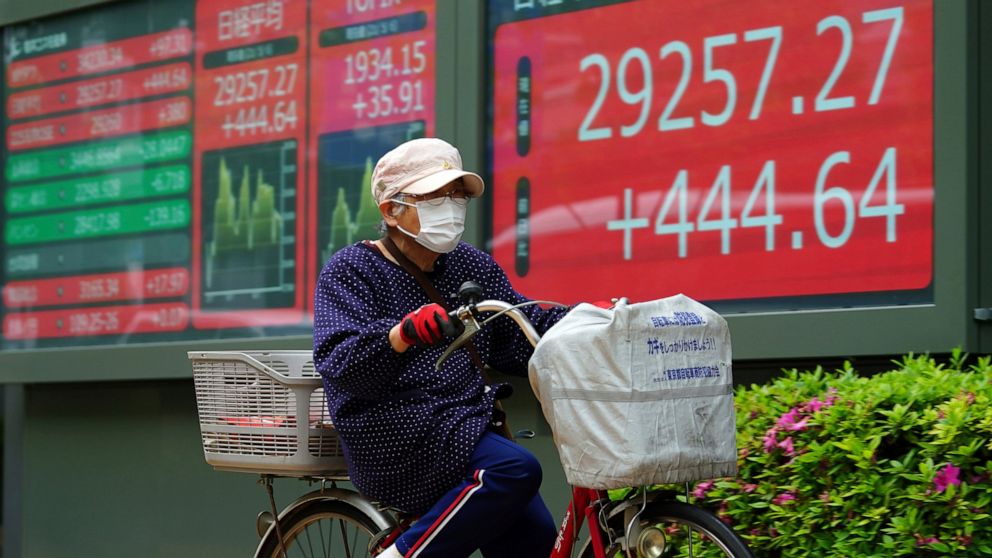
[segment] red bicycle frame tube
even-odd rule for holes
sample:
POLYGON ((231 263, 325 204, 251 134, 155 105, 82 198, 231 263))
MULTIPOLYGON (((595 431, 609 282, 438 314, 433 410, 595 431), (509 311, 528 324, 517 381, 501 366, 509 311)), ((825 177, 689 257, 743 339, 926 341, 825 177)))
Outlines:
POLYGON ((578 533, 584 520, 588 520, 591 539, 595 558, 605 558, 603 539, 596 516, 598 509, 597 502, 606 495, 599 491, 580 487, 572 487, 572 498, 561 524, 550 558, 565 558, 571 556, 572 549, 578 533), (576 510, 582 510, 582 516, 577 515, 576 510))

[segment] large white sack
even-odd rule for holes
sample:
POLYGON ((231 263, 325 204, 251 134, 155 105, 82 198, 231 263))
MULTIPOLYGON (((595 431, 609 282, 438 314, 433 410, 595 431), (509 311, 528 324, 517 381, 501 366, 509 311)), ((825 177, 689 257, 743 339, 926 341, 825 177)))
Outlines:
POLYGON ((537 346, 529 366, 530 382, 553 432, 566 477, 571 485, 600 489, 688 481, 737 474, 735 418, 733 403, 730 334, 725 320, 709 308, 681 294, 669 298, 630 305, 624 299, 608 310, 585 304, 579 305, 546 333, 537 346))

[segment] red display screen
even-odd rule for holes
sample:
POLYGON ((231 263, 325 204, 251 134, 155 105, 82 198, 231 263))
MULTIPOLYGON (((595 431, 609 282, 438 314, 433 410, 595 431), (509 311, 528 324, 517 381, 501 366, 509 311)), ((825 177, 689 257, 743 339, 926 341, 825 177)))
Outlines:
MULTIPOLYGON (((315 239, 315 247, 310 253, 312 267, 317 271, 336 250, 360 240, 378 238, 381 216, 371 196, 370 184, 372 167, 383 154, 406 140, 434 134, 435 0, 350 0, 346 2, 314 4, 312 10, 310 80, 311 115, 308 159, 310 191, 309 215, 310 237, 315 239)), ((307 292, 312 292, 316 272, 311 277, 307 292)))
POLYGON ((306 110, 306 69, 307 3, 275 1, 247 3, 242 0, 197 2, 197 28, 196 101, 193 220, 200 225, 193 230, 193 325, 199 328, 257 327, 299 323, 304 319, 303 263, 304 137, 306 110))
POLYGON ((933 278, 933 2, 929 1, 756 0, 752 2, 643 0, 556 11, 528 1, 492 11, 492 98, 493 252, 518 288, 530 295, 572 301, 622 296, 641 301, 681 291, 702 301, 927 290, 933 278))

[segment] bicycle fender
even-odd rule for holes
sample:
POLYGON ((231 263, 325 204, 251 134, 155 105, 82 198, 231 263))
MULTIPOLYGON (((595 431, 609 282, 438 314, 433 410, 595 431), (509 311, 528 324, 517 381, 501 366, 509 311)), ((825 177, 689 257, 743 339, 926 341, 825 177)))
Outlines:
MULTIPOLYGON (((396 520, 392 515, 378 508, 369 500, 355 491, 338 488, 327 488, 320 490, 316 490, 303 495, 279 512, 279 521, 283 520, 291 513, 313 501, 325 500, 341 502, 351 506, 367 516, 382 530, 396 526, 396 520)), ((275 530, 274 522, 263 535, 262 540, 275 530)), ((260 544, 255 554, 255 558, 260 558, 258 552, 261 548, 260 544)))

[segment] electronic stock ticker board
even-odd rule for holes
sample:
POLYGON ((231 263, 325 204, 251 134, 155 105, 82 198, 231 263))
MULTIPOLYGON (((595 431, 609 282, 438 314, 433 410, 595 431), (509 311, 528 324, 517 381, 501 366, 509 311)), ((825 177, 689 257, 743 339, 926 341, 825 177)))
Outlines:
MULTIPOLYGON (((933 295, 933 1, 844 1, 504 0, 487 2, 488 48, 488 170, 492 233, 489 246, 518 289, 530 296, 572 302, 622 295, 638 301, 682 292, 725 309, 763 310, 930 303, 933 295)), ((404 140, 435 133, 435 2, 423 0, 251 1, 215 0, 143 1, 112 4, 4 29, 3 126, 3 345, 4 349, 309 333, 310 295, 318 268, 337 248, 374 235, 378 214, 367 194, 370 167, 382 153, 404 140)))
POLYGON ((2 347, 9 349, 252 336, 309 331, 311 296, 316 273, 332 252, 359 239, 375 237, 379 214, 368 193, 371 167, 385 151, 407 139, 434 134, 435 9, 433 0, 341 0, 337 2, 213 0, 142 1, 112 4, 4 29, 3 116, 5 146, 3 160, 2 347))

